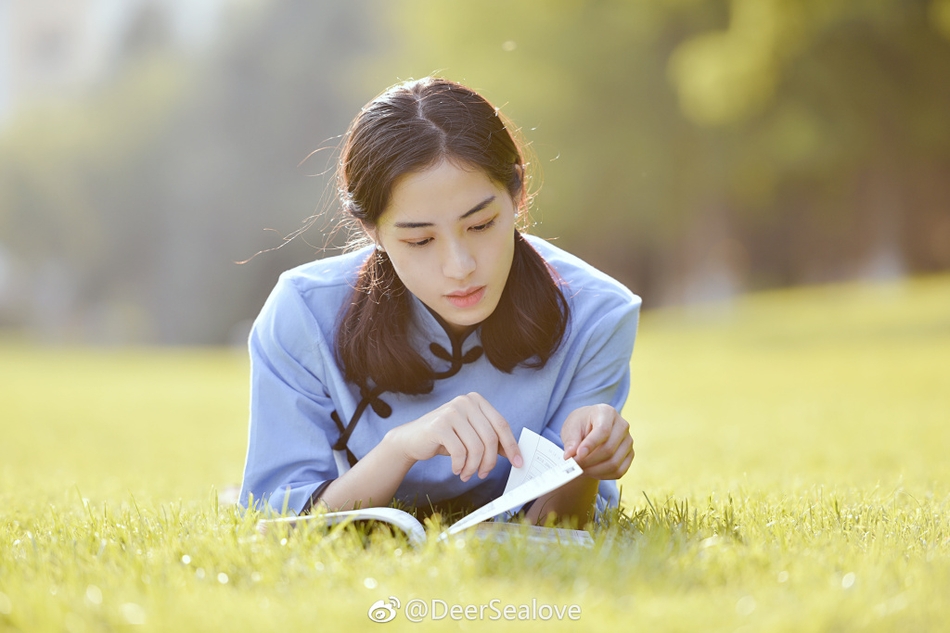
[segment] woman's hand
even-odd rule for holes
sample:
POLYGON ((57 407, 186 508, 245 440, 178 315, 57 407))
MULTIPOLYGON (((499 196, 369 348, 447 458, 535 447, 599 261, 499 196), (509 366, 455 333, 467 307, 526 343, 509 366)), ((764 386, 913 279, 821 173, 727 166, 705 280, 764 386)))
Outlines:
POLYGON ((633 440, 629 432, 629 425, 612 406, 600 404, 578 408, 568 415, 562 427, 561 438, 565 447, 564 459, 572 457, 583 469, 586 476, 598 479, 618 479, 626 473, 634 457, 633 440))
POLYGON ((427 460, 437 455, 447 455, 451 457, 453 472, 466 482, 475 474, 484 479, 494 467, 499 454, 505 456, 517 468, 523 464, 518 446, 508 423, 480 394, 474 392, 456 398, 418 419, 395 428, 388 432, 385 439, 410 463, 427 460))

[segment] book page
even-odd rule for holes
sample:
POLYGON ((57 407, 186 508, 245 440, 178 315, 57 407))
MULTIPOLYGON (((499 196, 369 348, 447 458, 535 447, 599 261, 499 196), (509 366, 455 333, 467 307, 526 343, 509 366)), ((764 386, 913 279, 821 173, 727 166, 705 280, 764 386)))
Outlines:
POLYGON ((529 429, 523 428, 518 444, 524 461, 522 467, 518 468, 512 467, 503 494, 505 494, 529 480, 565 461, 563 457, 564 450, 549 440, 529 429))
POLYGON ((263 534, 272 526, 283 524, 293 527, 298 523, 313 521, 330 526, 342 523, 362 521, 378 521, 390 524, 400 529, 405 533, 410 544, 414 546, 419 546, 425 543, 427 538, 424 527, 415 517, 404 511, 389 507, 370 507, 354 510, 320 513, 309 515, 279 518, 259 521, 257 525, 258 531, 263 534))
POLYGON ((425 542, 427 537, 424 527, 415 517, 404 511, 389 507, 371 507, 356 510, 329 512, 322 515, 326 520, 328 526, 349 521, 355 521, 374 520, 388 523, 397 527, 405 532, 410 543, 414 546, 419 546, 425 542))
MULTIPOLYGON (((563 460, 563 452, 551 442, 525 428, 522 432, 522 439, 527 433, 532 435, 538 440, 532 440, 536 445, 533 453, 527 455, 522 447, 522 455, 525 464, 522 469, 527 471, 521 484, 452 525, 446 530, 445 535, 451 535, 524 504, 562 486, 582 474, 583 470, 572 458, 563 460), (539 452, 537 445, 541 445, 546 442, 560 451, 556 460, 551 460, 549 448, 541 449, 544 456, 535 462, 539 452), (531 469, 536 464, 534 473, 531 469)), ((519 439, 519 447, 523 446, 519 439)))

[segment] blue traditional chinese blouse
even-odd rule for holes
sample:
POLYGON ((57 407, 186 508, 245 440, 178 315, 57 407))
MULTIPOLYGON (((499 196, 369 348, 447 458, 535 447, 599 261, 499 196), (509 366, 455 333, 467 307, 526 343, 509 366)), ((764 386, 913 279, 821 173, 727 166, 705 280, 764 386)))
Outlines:
MULTIPOLYGON (((525 426, 563 447, 559 431, 569 413, 582 406, 606 403, 621 411, 629 392, 630 364, 641 300, 618 282, 574 256, 538 238, 524 236, 560 276, 570 311, 565 338, 543 368, 516 367, 510 374, 496 369, 480 351, 480 332, 478 327, 463 339, 451 336, 426 306, 413 296, 413 343, 429 363, 436 377, 433 392, 421 395, 368 392, 345 380, 335 353, 335 333, 344 304, 350 302, 359 269, 371 252, 368 248, 308 263, 283 273, 254 324, 249 339, 251 374, 249 443, 240 500, 243 505, 306 513, 328 484, 378 444, 390 429, 418 418, 458 396, 477 391, 508 421, 516 440, 525 426)), ((485 480, 474 477, 465 482, 452 472, 450 456, 438 456, 413 465, 394 496, 408 505, 427 505, 458 498, 477 507, 502 494, 511 464, 502 457, 485 480)), ((615 506, 618 500, 616 481, 601 481, 599 491, 603 501, 615 506)))

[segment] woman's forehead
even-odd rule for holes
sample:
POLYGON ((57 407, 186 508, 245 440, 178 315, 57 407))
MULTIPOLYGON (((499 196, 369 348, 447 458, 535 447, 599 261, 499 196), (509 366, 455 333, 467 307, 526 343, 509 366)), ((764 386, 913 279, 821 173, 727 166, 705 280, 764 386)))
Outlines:
POLYGON ((459 222, 489 205, 497 198, 508 194, 501 186, 494 182, 480 169, 462 168, 449 161, 444 161, 435 166, 421 171, 407 173, 396 181, 387 206, 380 218, 380 224, 400 228, 413 228, 421 224, 433 225, 459 222))

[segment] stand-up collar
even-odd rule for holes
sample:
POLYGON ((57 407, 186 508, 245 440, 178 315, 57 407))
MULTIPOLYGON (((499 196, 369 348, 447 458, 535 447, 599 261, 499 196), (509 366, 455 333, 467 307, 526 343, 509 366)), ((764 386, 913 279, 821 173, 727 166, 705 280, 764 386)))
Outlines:
POLYGON ((458 372, 463 364, 474 362, 482 355, 480 336, 480 328, 476 325, 457 335, 442 318, 412 294, 410 304, 412 309, 413 331, 413 344, 429 362, 439 379, 453 375, 458 372))

